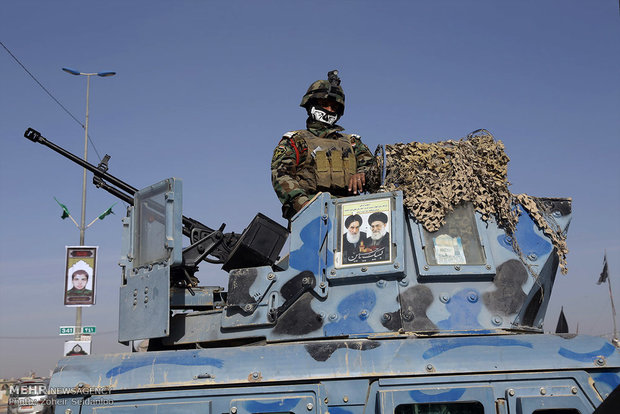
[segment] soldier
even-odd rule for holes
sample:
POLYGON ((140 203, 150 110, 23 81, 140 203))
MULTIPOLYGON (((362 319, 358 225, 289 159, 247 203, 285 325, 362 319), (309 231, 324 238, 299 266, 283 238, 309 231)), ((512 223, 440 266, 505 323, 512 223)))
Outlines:
POLYGON ((285 134, 274 151, 271 165, 272 183, 282 205, 283 217, 289 219, 312 199, 318 192, 328 192, 335 196, 345 196, 358 194, 365 190, 367 175, 375 160, 367 146, 363 144, 359 135, 341 133, 345 129, 335 124, 344 112, 345 97, 341 87, 338 72, 335 70, 328 73, 328 80, 319 80, 311 84, 299 105, 307 110, 308 117, 305 130, 292 131, 285 134))

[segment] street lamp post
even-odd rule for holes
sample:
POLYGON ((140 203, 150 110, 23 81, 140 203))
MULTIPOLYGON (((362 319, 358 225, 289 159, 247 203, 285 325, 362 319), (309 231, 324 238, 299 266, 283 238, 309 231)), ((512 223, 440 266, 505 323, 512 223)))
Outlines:
MULTIPOLYGON (((102 77, 114 76, 117 73, 113 72, 83 73, 70 68, 62 68, 62 70, 70 74, 78 76, 82 75, 87 77, 86 100, 86 113, 84 129, 85 129, 84 148, 84 161, 87 161, 88 145, 89 108, 89 100, 90 78, 91 76, 96 75, 102 77)), ((80 227, 80 246, 84 246, 85 242, 85 219, 86 197, 86 187, 87 171, 85 167, 83 170, 82 195, 80 227)), ((79 305, 76 309, 76 324, 75 339, 78 340, 81 334, 82 316, 82 307, 79 305)))

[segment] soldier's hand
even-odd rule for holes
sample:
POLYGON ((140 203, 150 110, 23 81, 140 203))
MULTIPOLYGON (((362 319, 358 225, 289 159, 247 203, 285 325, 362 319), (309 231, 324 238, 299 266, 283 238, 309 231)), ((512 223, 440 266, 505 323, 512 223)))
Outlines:
POLYGON ((348 187, 348 191, 353 194, 359 194, 362 192, 366 182, 365 181, 365 174, 363 173, 357 173, 353 175, 352 175, 349 182, 348 187))

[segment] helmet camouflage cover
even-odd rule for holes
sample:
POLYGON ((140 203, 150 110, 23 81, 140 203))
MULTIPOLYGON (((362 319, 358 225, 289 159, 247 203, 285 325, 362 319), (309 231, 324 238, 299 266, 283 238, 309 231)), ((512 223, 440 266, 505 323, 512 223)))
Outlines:
POLYGON ((330 99, 340 104, 341 109, 339 115, 342 115, 344 111, 345 101, 345 96, 340 84, 340 80, 337 69, 332 71, 328 72, 328 80, 318 80, 312 83, 303 97, 300 106, 306 108, 311 101, 318 99, 330 99))

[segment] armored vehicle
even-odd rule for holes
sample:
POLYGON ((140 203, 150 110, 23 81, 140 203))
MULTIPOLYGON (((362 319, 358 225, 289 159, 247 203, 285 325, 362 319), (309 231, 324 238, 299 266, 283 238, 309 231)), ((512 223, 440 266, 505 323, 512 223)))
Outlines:
MULTIPOLYGON (((269 413, 340 414, 391 413, 542 414, 610 412, 612 391, 620 384, 620 357, 615 345, 599 337, 544 334, 542 327, 558 266, 562 259, 553 237, 565 235, 572 215, 570 199, 536 198, 537 214, 523 210, 516 226, 508 232, 495 216, 486 214, 471 202, 459 203, 446 214, 433 232, 423 225, 408 205, 404 187, 339 199, 322 192, 291 219, 289 231, 260 213, 240 235, 212 229, 182 214, 182 181, 173 177, 138 191, 107 173, 107 158, 97 168, 73 156, 75 161, 95 173, 95 182, 131 204, 123 221, 123 257, 121 267, 119 342, 148 341, 148 351, 63 358, 55 369, 50 386, 58 391, 56 411, 67 413, 269 413), (230 274, 227 288, 198 285, 195 271, 202 260, 220 264, 230 274), (290 251, 282 258, 277 257, 287 239, 290 251), (349 232, 350 223, 357 222, 357 231, 349 232), (184 248, 182 241, 184 235, 190 239, 184 248)), ((72 157, 31 128, 25 137, 72 157)))

